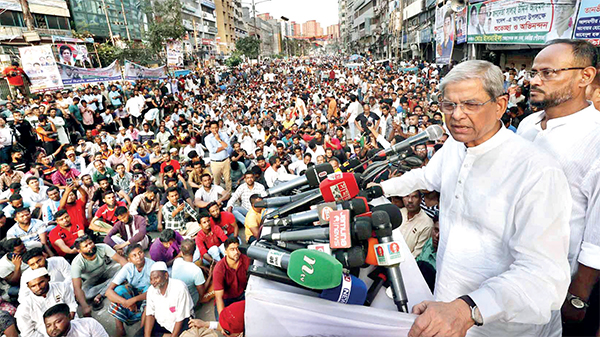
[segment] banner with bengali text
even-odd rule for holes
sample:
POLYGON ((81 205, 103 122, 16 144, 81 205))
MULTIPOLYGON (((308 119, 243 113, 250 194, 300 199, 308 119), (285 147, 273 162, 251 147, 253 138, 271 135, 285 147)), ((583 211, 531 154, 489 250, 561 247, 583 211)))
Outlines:
POLYGON ((43 45, 18 48, 20 54, 22 67, 29 78, 31 82, 31 84, 29 88, 32 93, 41 91, 62 89, 64 86, 59 72, 55 60, 51 45, 43 45))
POLYGON ((444 6, 436 8, 435 26, 434 35, 435 33, 436 50, 435 48, 436 56, 436 63, 438 64, 445 65, 450 64, 451 60, 456 36, 455 32, 454 13, 451 8, 451 3, 447 2, 444 6))
POLYGON ((62 80, 65 85, 74 84, 91 83, 113 81, 121 80, 121 73, 116 60, 110 65, 103 68, 83 68, 72 66, 65 64, 58 64, 62 80))
POLYGON ((468 43, 503 44, 543 44, 551 40, 559 38, 571 38, 573 31, 578 0, 541 1, 537 0, 492 0, 470 5, 468 13, 468 43))
POLYGON ((183 45, 182 41, 172 41, 167 43, 167 65, 170 67, 183 67, 183 45))
POLYGON ((141 80, 156 80, 163 79, 167 78, 166 70, 166 66, 163 66, 155 68, 148 68, 137 64, 127 60, 125 60, 125 69, 124 73, 125 79, 130 81, 141 80))
POLYGON ((576 39, 583 39, 587 40, 596 46, 600 45, 600 0, 582 0, 576 24, 575 26, 573 38, 576 39))

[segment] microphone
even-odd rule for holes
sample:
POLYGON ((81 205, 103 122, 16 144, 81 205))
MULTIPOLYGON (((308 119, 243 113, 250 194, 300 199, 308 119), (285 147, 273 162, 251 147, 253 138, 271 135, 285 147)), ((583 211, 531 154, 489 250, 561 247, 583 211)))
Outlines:
POLYGON ((316 187, 330 174, 334 173, 333 167, 328 163, 323 163, 311 167, 307 169, 305 175, 272 187, 266 191, 268 196, 288 191, 308 183, 312 187, 316 187))
MULTIPOLYGON (((312 223, 319 220, 320 215, 318 209, 292 214, 286 217, 263 221, 263 226, 292 226, 312 223)), ((369 207, 366 199, 359 197, 351 200, 336 204, 335 209, 338 210, 344 210, 342 209, 350 210, 352 216, 365 213, 369 211, 369 207)), ((334 209, 327 208, 327 211, 322 213, 328 213, 334 209)), ((324 218, 328 218, 327 214, 320 214, 324 218)))
POLYGON ((257 202, 255 207, 262 208, 270 208, 282 206, 292 202, 296 201, 313 194, 316 192, 316 188, 308 191, 297 194, 290 196, 282 196, 266 198, 257 202))
POLYGON ((372 212, 379 211, 384 211, 388 214, 392 226, 392 230, 398 228, 402 223, 402 215, 400 210, 396 205, 389 203, 391 204, 383 204, 373 207, 372 212))
POLYGON ((338 249, 333 252, 333 256, 340 262, 341 262, 343 267, 347 269, 362 267, 365 263, 366 257, 364 248, 361 246, 355 246, 348 249, 338 249))
POLYGON ((334 288, 323 290, 319 297, 321 298, 340 303, 354 305, 364 305, 367 295, 367 288, 365 282, 358 278, 352 275, 348 275, 344 274, 340 285, 334 288))
POLYGON ((385 157, 391 154, 397 154, 415 145, 428 141, 433 141, 437 140, 443 136, 444 132, 442 127, 438 125, 431 125, 424 131, 399 143, 396 144, 387 149, 382 150, 375 155, 375 157, 385 157))
MULTIPOLYGON (((388 277, 392 287, 393 299, 399 311, 408 313, 408 302, 405 288, 399 264, 395 264, 387 267, 388 277)), ((389 216, 387 212, 380 210, 372 212, 372 225, 379 242, 380 243, 393 243, 392 234, 392 224, 389 216)))
POLYGON ((357 167, 359 167, 363 164, 359 159, 355 157, 356 158, 351 158, 345 162, 341 165, 340 166, 341 171, 344 172, 350 172, 354 171, 357 167))
POLYGON ((372 272, 368 274, 368 277, 373 280, 372 284, 369 288, 367 292, 367 296, 365 302, 364 301, 365 306, 370 306, 374 300, 382 286, 387 282, 387 277, 385 269, 382 267, 376 267, 372 272))
POLYGON ((360 174, 346 173, 334 173, 329 175, 326 179, 319 184, 319 190, 299 200, 293 202, 271 212, 266 215, 265 218, 270 219, 279 217, 293 210, 308 204, 321 198, 323 198, 325 202, 333 202, 349 200, 357 196, 360 191, 359 184, 360 180, 360 174))
POLYGON ((361 191, 358 195, 359 196, 365 197, 369 201, 380 197, 384 195, 384 193, 382 187, 378 185, 376 185, 361 191))
POLYGON ((332 256, 328 254, 314 250, 304 249, 295 250, 290 255, 277 250, 265 248, 255 244, 247 248, 247 256, 287 271, 288 277, 296 283, 307 288, 320 290, 333 288, 339 286, 341 282, 342 270, 342 264, 332 256))
MULTIPOLYGON (((325 240, 329 240, 331 236, 330 226, 325 227, 319 227, 307 229, 291 231, 287 231, 280 233, 274 233, 262 236, 261 238, 270 241, 302 241, 325 240)), ((346 225, 342 224, 333 235, 344 236, 349 232, 351 239, 358 241, 364 241, 372 236, 372 230, 371 219, 367 217, 359 217, 351 224, 346 225)))

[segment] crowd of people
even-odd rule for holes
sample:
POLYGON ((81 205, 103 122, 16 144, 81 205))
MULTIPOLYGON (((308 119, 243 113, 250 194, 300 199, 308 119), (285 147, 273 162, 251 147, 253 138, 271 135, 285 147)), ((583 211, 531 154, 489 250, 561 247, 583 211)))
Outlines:
MULTIPOLYGON (((27 94, 24 89, 27 79, 17 63, 4 76, 22 76, 21 81, 8 79, 13 93, 0 110, 0 236, 4 253, 0 261, 0 334, 15 336, 64 336, 106 336, 105 327, 92 318, 95 312, 106 310, 115 318, 115 336, 126 336, 126 326, 139 324, 138 336, 209 336, 215 329, 230 337, 243 333, 244 297, 250 260, 239 248, 260 238, 261 222, 266 210, 257 205, 269 188, 298 177, 314 164, 329 163, 339 173, 342 164, 354 158, 367 163, 374 153, 417 134, 434 124, 447 128, 459 106, 465 114, 490 102, 461 101, 454 103, 445 100, 439 86, 453 66, 441 67, 419 59, 347 69, 343 59, 330 57, 266 62, 229 69, 202 67, 184 76, 157 81, 117 82, 84 85, 61 91, 27 94), (214 305, 217 322, 207 322, 194 318, 194 312, 203 305, 214 305)), ((392 234, 405 240, 432 291, 436 288, 436 253, 445 229, 440 190, 421 188, 389 195, 390 201, 401 209, 403 222, 392 234)), ((542 68, 529 72, 525 64, 518 71, 513 64, 504 69, 502 95, 506 95, 506 108, 498 116, 505 128, 515 132, 527 117, 544 109, 542 105, 529 104, 530 93, 542 90, 532 81, 553 77, 565 69, 542 68)), ((440 140, 415 146, 409 155, 419 160, 412 166, 425 168, 451 135, 448 131, 440 140)), ((598 105, 599 79, 593 77, 586 86, 588 98, 598 105)), ((392 165, 376 182, 404 175, 404 169, 392 165)))

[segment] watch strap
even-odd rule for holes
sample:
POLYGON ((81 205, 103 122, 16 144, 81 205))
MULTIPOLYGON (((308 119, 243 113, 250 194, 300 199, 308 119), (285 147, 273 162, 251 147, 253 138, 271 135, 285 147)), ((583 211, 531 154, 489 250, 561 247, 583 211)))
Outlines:
POLYGON ((458 298, 462 300, 470 306, 471 312, 471 317, 473 320, 475 325, 478 326, 482 326, 483 324, 476 321, 474 315, 474 310, 478 307, 469 295, 463 295, 458 298))

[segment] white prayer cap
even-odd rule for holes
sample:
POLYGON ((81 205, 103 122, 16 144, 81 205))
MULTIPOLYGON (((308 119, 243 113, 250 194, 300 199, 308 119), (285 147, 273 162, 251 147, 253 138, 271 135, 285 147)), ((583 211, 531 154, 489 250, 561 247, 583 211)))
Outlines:
POLYGON ((156 271, 168 271, 167 266, 165 262, 160 261, 154 263, 151 268, 151 272, 156 271))
POLYGON ((31 281, 38 278, 43 276, 48 275, 48 273, 47 269, 42 267, 34 270, 30 268, 23 272, 22 277, 24 281, 26 284, 31 281))

